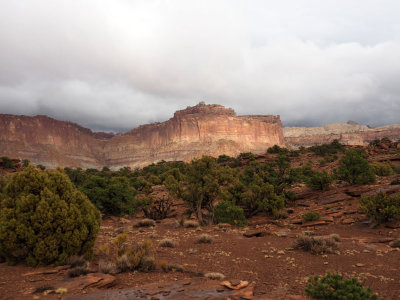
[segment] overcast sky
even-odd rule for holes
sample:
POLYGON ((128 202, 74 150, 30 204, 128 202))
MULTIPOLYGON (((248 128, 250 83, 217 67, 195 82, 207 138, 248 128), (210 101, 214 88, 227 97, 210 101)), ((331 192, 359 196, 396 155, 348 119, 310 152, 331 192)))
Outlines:
POLYGON ((280 114, 285 125, 315 125, 352 120, 373 126, 400 122, 400 0, 282 0, 278 1, 192 0, 108 0, 0 0, 0 113, 25 114, 29 115, 46 114, 57 119, 73 121, 96 130, 122 131, 145 123, 168 120, 176 110, 195 105, 199 101, 221 104, 234 109, 239 114, 280 114))

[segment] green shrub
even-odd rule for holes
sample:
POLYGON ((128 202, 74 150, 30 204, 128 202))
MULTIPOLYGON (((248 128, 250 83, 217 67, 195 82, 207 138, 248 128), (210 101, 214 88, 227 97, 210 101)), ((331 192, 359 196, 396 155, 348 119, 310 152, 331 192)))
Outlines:
POLYGON ((373 172, 378 176, 389 176, 394 174, 394 171, 392 165, 389 163, 379 164, 381 163, 375 163, 371 165, 373 172))
POLYGON ((295 192, 291 191, 285 191, 284 194, 286 200, 290 202, 293 202, 297 200, 297 194, 295 192))
POLYGON ((378 300, 382 299, 377 294, 372 294, 370 288, 364 289, 361 283, 355 278, 348 279, 344 279, 338 274, 333 274, 329 273, 325 276, 320 278, 319 276, 313 276, 309 277, 308 281, 308 285, 305 290, 308 296, 312 297, 313 299, 328 300, 334 300, 338 299, 351 300, 361 299, 366 300, 378 300))
POLYGON ((332 177, 326 172, 325 171, 321 172, 316 171, 307 181, 307 185, 311 188, 315 190, 329 190, 331 182, 332 182, 332 177))
POLYGON ((247 160, 254 161, 255 159, 255 158, 254 154, 250 152, 245 152, 247 153, 240 153, 238 157, 236 157, 240 160, 247 160))
POLYGON ((23 167, 28 167, 30 165, 30 161, 28 159, 24 159, 23 161, 22 159, 22 163, 23 167))
POLYGON ((15 168, 15 166, 10 158, 6 156, 2 156, 4 157, 1 157, 2 161, 2 164, 3 168, 7 169, 11 169, 15 168))
POLYGON ((226 155, 220 155, 217 160, 217 162, 221 164, 222 163, 228 162, 234 160, 234 158, 226 155))
POLYGON ((337 154, 339 152, 344 152, 344 148, 345 149, 343 145, 339 143, 339 141, 335 139, 334 141, 333 141, 329 144, 320 145, 316 146, 311 146, 313 147, 308 148, 308 151, 314 152, 316 154, 320 156, 324 156, 333 154, 337 154))
POLYGON ((222 167, 217 162, 215 158, 206 156, 204 156, 200 159, 194 159, 191 163, 187 165, 186 171, 186 175, 181 183, 180 189, 182 192, 182 197, 188 206, 191 212, 193 212, 201 225, 208 224, 212 224, 214 220, 214 203, 219 193, 220 186, 218 180, 220 173, 222 167))
MULTIPOLYGON (((267 153, 276 154, 286 154, 290 151, 286 148, 284 148, 277 145, 275 145, 267 149, 267 153)), ((293 153, 295 153, 295 152, 294 150, 293 153)), ((297 154, 294 154, 294 155, 295 156, 297 154)))
POLYGON ((380 223, 388 221, 393 218, 400 217, 400 192, 392 196, 388 196, 384 193, 379 193, 375 195, 361 197, 359 210, 367 215, 376 222, 380 223))
POLYGON ((319 220, 320 217, 318 212, 308 212, 304 214, 303 213, 302 218, 303 222, 315 221, 319 220))
POLYGON ((337 172, 339 178, 348 182, 353 185, 358 184, 366 184, 370 183, 375 182, 375 175, 371 167, 368 163, 365 152, 357 150, 348 150, 342 158, 339 163, 339 168, 337 172))
POLYGON ((5 199, 1 202, 0 211, 0 254, 10 263, 15 263, 19 261, 24 261, 30 266, 65 263, 68 257, 75 255, 83 255, 87 258, 91 258, 93 251, 93 246, 100 227, 101 218, 99 212, 83 193, 78 191, 70 181, 66 174, 61 171, 52 172, 48 171, 43 172, 28 166, 24 171, 14 175, 5 189, 5 199))
POLYGON ((242 226, 246 226, 247 224, 247 220, 245 216, 242 208, 233 204, 233 203, 229 201, 223 200, 216 206, 214 210, 215 218, 216 223, 228 223, 232 225, 242 226))
POLYGON ((80 188, 83 193, 87 195, 90 200, 104 213, 108 215, 116 215, 118 216, 126 214, 134 214, 139 202, 135 201, 136 190, 130 186, 125 177, 115 177, 109 178, 93 175, 88 178, 80 188))

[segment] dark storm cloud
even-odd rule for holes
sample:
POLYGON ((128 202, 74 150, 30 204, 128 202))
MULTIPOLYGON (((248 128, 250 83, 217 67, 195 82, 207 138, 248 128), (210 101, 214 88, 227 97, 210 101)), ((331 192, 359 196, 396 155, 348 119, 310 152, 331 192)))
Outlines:
POLYGON ((364 124, 375 125, 399 123, 400 101, 400 20, 398 16, 400 5, 399 1, 327 1, 307 0, 287 1, 212 1, 170 0, 160 1, 146 0, 138 1, 116 0, 51 1, 1 0, 0 8, 0 112, 18 114, 47 114, 58 119, 73 121, 96 130, 122 131, 144 123, 167 120, 174 111, 203 100, 209 103, 219 103, 233 108, 240 114, 279 114, 286 125, 318 125, 331 122, 353 120, 364 124))

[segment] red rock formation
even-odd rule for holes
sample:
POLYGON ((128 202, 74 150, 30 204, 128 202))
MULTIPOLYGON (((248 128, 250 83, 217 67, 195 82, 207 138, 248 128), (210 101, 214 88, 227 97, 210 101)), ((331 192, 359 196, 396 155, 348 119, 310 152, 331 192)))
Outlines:
POLYGON ((227 109, 220 105, 197 105, 175 113, 173 118, 165 122, 141 126, 128 132, 112 138, 105 147, 107 165, 118 166, 142 166, 160 160, 187 160, 204 155, 218 156, 222 154, 237 155, 242 152, 251 152, 258 153, 265 152, 267 148, 275 144, 283 146, 284 142, 281 123, 279 116, 237 116, 232 109, 227 109))
POLYGON ((0 115, 0 154, 3 156, 8 156, 13 158, 28 159, 37 164, 43 164, 51 167, 62 166, 98 167, 100 161, 104 160, 104 155, 102 151, 105 141, 111 137, 109 134, 99 133, 94 133, 90 130, 73 123, 55 120, 46 116, 40 116, 30 117, 26 116, 6 115, 0 115))
POLYGON ((290 148, 297 148, 301 146, 308 147, 315 145, 318 145, 330 143, 336 139, 341 143, 347 145, 367 145, 372 141, 386 137, 394 141, 400 140, 400 125, 395 125, 371 128, 357 124, 349 121, 347 124, 341 123, 336 123, 327 125, 320 127, 312 127, 308 128, 302 127, 287 127, 283 129, 285 138, 286 145, 290 148))
POLYGON ((279 116, 237 116, 232 109, 227 109, 220 105, 208 105, 200 104, 177 112, 167 122, 144 125, 125 133, 114 136, 103 133, 94 133, 90 130, 69 122, 58 121, 44 116, 29 117, 25 116, 0 115, 0 156, 4 155, 17 158, 26 158, 36 163, 40 163, 51 167, 60 166, 100 167, 106 165, 116 168, 124 166, 136 167, 145 165, 162 160, 188 160, 206 154, 216 156, 221 154, 236 155, 242 152, 252 152, 257 153, 264 152, 269 147, 275 144, 283 146, 284 142, 281 123, 279 116))

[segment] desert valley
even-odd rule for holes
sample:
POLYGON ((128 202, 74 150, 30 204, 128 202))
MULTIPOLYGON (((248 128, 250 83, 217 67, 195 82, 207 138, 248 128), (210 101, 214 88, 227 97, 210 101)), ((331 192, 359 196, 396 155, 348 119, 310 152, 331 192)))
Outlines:
POLYGON ((98 133, 69 122, 59 121, 43 116, 36 117, 1 115, 1 176, 0 253, 0 281, 1 299, 329 299, 323 284, 312 280, 313 276, 327 276, 325 280, 339 286, 338 293, 347 293, 347 299, 378 299, 375 293, 386 299, 398 299, 400 292, 399 258, 400 252, 400 131, 399 125, 371 128, 351 122, 311 128, 283 128, 279 116, 237 116, 232 109, 201 103, 175 113, 174 117, 165 122, 141 126, 123 134, 98 133), (72 213, 73 202, 81 212, 75 221, 62 218, 72 213), (66 240, 56 232, 70 232, 75 233, 66 240), (362 298, 349 298, 349 293, 362 298))

